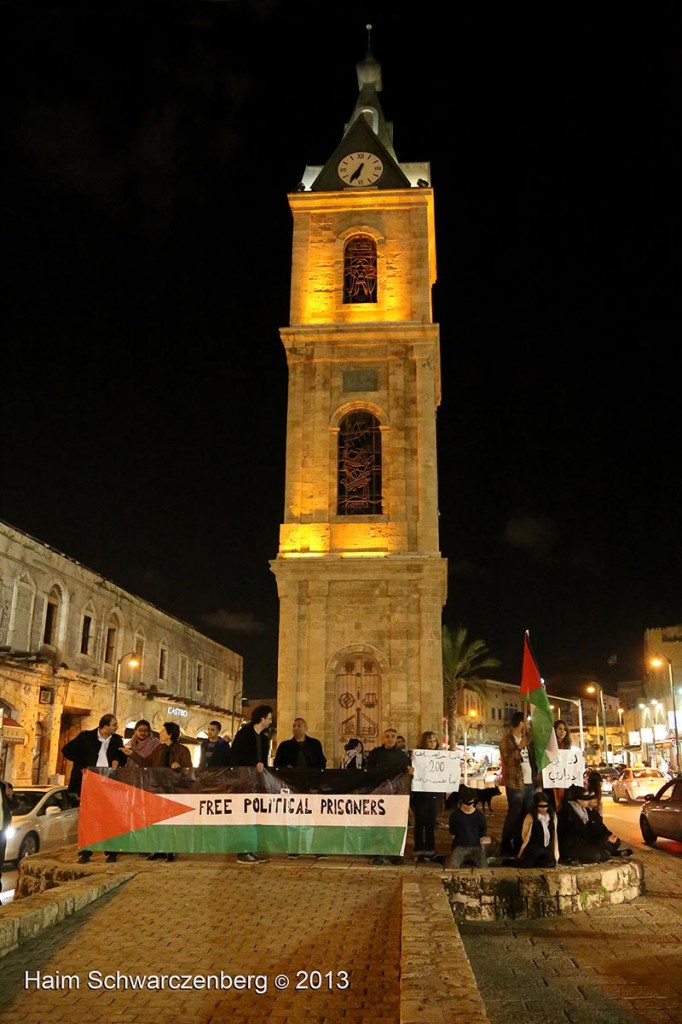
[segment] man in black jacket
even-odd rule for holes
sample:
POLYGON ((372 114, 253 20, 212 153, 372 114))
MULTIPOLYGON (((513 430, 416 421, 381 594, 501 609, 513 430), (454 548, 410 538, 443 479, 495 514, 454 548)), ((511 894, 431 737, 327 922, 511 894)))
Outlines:
MULTIPOLYGON (((410 776, 414 771, 407 753, 404 749, 400 749, 397 745, 398 734, 394 728, 386 728, 383 733, 383 745, 373 748, 370 752, 367 759, 367 771, 381 771, 389 775, 397 775, 407 772, 410 776)), ((376 856, 371 859, 371 864, 380 865, 385 863, 386 858, 382 856, 376 856)), ((405 859, 401 856, 392 856, 388 858, 392 864, 401 864, 405 859)))
MULTIPOLYGON (((267 762, 269 739, 265 732, 272 723, 272 707, 263 703, 252 710, 250 723, 243 724, 234 737, 230 753, 232 765, 236 767, 246 766, 255 768, 257 772, 262 773, 267 762)), ((242 852, 237 854, 237 862, 241 864, 256 864, 268 860, 253 852, 242 852)))
POLYGON ((203 769, 225 767, 231 764, 230 749, 230 743, 220 735, 222 726, 219 721, 215 720, 210 722, 207 728, 207 739, 202 740, 199 768, 203 769))
MULTIPOLYGON (((83 771, 91 767, 109 767, 114 768, 123 767, 126 762, 126 756, 121 749, 125 743, 122 738, 116 731, 118 724, 116 717, 112 713, 102 716, 96 729, 82 731, 62 747, 62 755, 73 763, 68 789, 80 796, 83 771)), ((83 849, 78 852, 78 863, 88 863, 93 851, 83 849)), ((116 853, 106 853, 106 860, 111 862, 116 860, 116 853)))
POLYGON ((324 770, 327 762, 321 743, 318 739, 307 735, 307 722, 299 717, 294 720, 292 730, 294 736, 278 745, 274 760, 274 768, 308 768, 324 770))

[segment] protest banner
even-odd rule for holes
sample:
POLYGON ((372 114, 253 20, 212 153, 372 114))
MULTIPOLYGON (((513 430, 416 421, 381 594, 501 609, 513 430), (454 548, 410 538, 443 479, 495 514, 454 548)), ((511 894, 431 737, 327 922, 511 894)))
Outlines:
POLYGON ((388 779, 380 772, 355 773, 337 770, 318 772, 295 769, 258 773, 251 767, 180 773, 167 768, 126 768, 113 771, 109 769, 88 769, 84 774, 79 817, 79 848, 117 852, 234 853, 247 849, 273 853, 377 854, 400 855, 404 851, 409 811, 409 776, 403 775, 388 779))

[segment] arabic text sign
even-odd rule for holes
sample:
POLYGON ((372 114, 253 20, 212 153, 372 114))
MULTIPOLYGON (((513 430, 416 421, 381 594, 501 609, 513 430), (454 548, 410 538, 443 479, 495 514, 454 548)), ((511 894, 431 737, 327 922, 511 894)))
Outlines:
POLYGON ((411 788, 413 792, 437 792, 448 793, 458 790, 460 786, 461 764, 461 755, 458 751, 436 750, 422 750, 418 749, 412 751, 412 762, 414 769, 411 788))
POLYGON ((568 788, 573 785, 582 785, 585 768, 583 754, 578 748, 572 748, 568 750, 558 750, 556 758, 549 763, 543 770, 542 774, 543 780, 544 789, 561 788, 568 788))

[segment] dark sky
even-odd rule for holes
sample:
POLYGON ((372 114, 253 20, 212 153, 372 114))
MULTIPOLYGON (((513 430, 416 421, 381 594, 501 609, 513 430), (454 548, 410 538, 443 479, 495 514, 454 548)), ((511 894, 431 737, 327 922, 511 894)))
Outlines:
POLYGON ((524 629, 528 628, 543 676, 585 671, 606 684, 639 676, 643 630, 682 622, 680 426, 679 207, 682 52, 678 4, 512 4, 419 5, 191 0, 80 2, 0 2, 4 38, 3 383, 1 517, 243 654, 248 695, 275 694, 278 600, 268 561, 276 555, 283 504, 287 374, 278 328, 288 323, 291 221, 287 200, 307 164, 324 163, 339 141, 358 94, 354 66, 365 54, 367 21, 384 79, 383 103, 400 161, 430 160, 436 199, 438 271, 433 317, 441 326, 443 401, 438 414, 441 548, 450 565, 445 623, 463 623, 503 662, 497 677, 519 683, 524 629))

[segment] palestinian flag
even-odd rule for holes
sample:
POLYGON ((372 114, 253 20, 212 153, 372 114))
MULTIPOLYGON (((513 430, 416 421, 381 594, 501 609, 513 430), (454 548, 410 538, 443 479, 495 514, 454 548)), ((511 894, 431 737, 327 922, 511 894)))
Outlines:
POLYGON ((542 679, 530 647, 529 632, 525 631, 520 695, 522 700, 534 705, 531 715, 533 745, 537 770, 541 771, 558 756, 558 747, 554 725, 554 718, 542 679))

